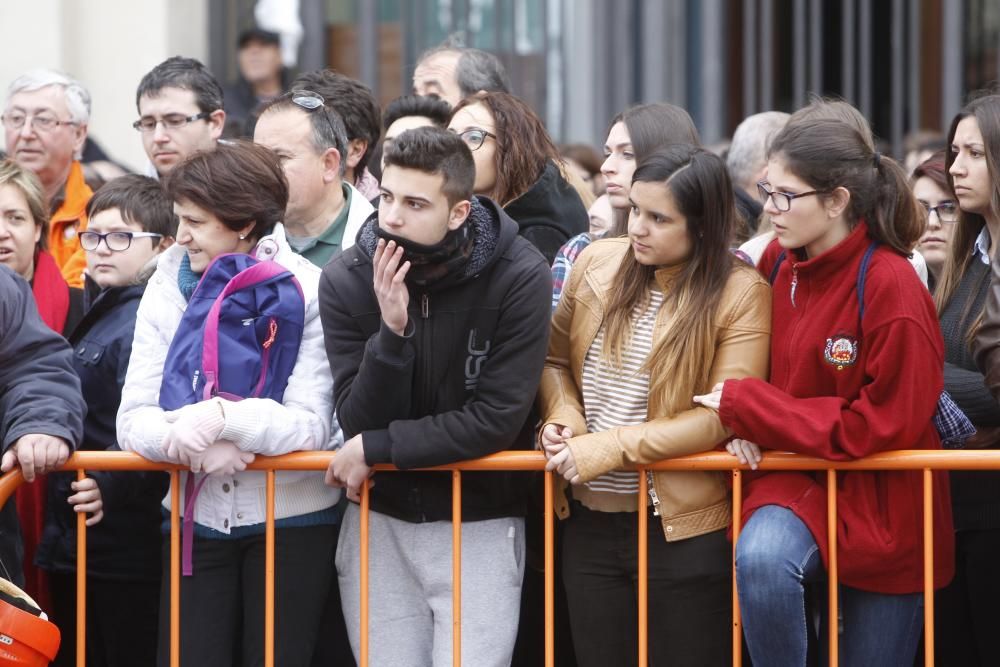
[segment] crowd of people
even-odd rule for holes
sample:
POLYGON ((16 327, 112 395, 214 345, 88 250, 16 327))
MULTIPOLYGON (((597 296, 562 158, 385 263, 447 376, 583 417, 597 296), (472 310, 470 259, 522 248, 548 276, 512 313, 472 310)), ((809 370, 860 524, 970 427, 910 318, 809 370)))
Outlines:
MULTIPOLYGON (((137 83, 135 128, 149 159, 149 173, 88 180, 83 164, 92 99, 83 85, 58 71, 30 71, 9 84, 2 115, 8 157, 0 161, 0 470, 20 468, 27 482, 0 513, 0 575, 27 590, 63 631, 58 665, 75 665, 77 515, 84 514, 88 528, 87 665, 169 664, 170 492, 163 472, 57 472, 73 450, 121 450, 182 467, 181 665, 262 665, 264 649, 265 477, 246 468, 255 458, 298 451, 337 450, 326 472, 282 471, 276 474, 276 665, 353 665, 360 651, 360 494, 369 483, 369 664, 446 665, 452 662, 452 479, 448 473, 416 471, 512 449, 539 449, 557 476, 558 664, 617 665, 637 660, 638 504, 648 506, 649 657, 653 665, 724 665, 732 658, 732 586, 738 590, 746 654, 754 666, 820 664, 830 623, 838 623, 843 665, 912 665, 922 647, 924 573, 921 471, 840 473, 837 538, 841 617, 826 618, 825 581, 829 557, 825 473, 756 470, 764 452, 775 449, 840 461, 891 450, 1000 447, 1000 166, 1000 95, 977 96, 953 119, 946 136, 922 136, 906 168, 881 148, 866 119, 845 101, 817 98, 791 115, 771 111, 744 119, 721 156, 705 147, 688 112, 667 102, 632 106, 610 119, 603 148, 556 144, 536 112, 514 94, 500 60, 477 49, 444 46, 420 56, 412 92, 381 108, 366 85, 329 69, 295 74, 281 67, 276 35, 254 29, 240 37, 241 82, 225 90, 202 63, 178 55, 158 64, 137 83), (717 449, 748 467, 733 581, 732 490, 721 472, 648 472, 646 500, 633 466, 717 449), (250 306, 282 313, 234 319, 220 302, 270 266, 250 306), (219 294, 209 289, 230 264, 241 270, 219 294), (214 358, 247 352, 243 366, 214 358)), ((530 473, 462 474, 462 662, 472 666, 540 663, 539 483, 530 473)), ((999 584, 991 558, 1000 552, 999 473, 941 471, 934 478, 935 659, 939 665, 988 665, 999 584)))

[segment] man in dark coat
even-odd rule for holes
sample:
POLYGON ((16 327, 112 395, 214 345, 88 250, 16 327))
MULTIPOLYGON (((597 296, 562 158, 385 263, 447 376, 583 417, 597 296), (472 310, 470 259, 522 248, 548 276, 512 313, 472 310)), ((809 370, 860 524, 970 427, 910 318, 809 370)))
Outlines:
MULTIPOLYGON (((81 393, 79 380, 72 367, 72 352, 66 340, 47 327, 39 316, 28 283, 4 266, 0 266, 0 443, 3 453, 0 463, 0 471, 7 472, 19 466, 27 482, 64 464, 81 439, 86 408, 81 393)), ((0 511, 0 576, 20 586, 25 582, 22 572, 23 547, 14 503, 11 499, 0 511)))
MULTIPOLYGON (((347 497, 355 501, 374 464, 391 463, 404 470, 466 461, 505 449, 530 449, 533 441, 529 415, 546 354, 552 276, 542 255, 518 233, 517 224, 491 199, 472 196, 474 169, 471 152, 460 137, 438 127, 424 127, 403 132, 387 150, 379 210, 361 229, 355 245, 326 264, 320 286, 320 311, 334 382, 337 418, 347 440, 327 470, 327 483, 347 487, 347 497)), ((427 664, 451 661, 451 476, 447 473, 378 472, 371 494, 370 533, 370 659, 373 664, 427 664)), ((462 660, 482 666, 510 664, 516 631, 524 564, 524 492, 513 473, 463 473, 462 478, 462 567, 471 574, 462 578, 462 660)), ((359 509, 353 503, 346 511, 336 560, 345 616, 356 655, 359 651, 359 509)))

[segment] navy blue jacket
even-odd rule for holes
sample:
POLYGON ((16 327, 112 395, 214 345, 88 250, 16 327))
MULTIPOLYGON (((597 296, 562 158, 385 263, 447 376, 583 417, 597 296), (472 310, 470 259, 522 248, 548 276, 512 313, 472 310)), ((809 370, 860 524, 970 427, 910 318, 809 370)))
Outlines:
MULTIPOLYGON (((20 437, 29 434, 43 434, 62 438, 74 449, 82 437, 86 406, 82 399, 79 380, 72 367, 71 351, 64 338, 50 329, 39 317, 29 284, 4 266, 0 265, 0 441, 4 452, 20 437)), ((23 587, 24 582, 21 564, 23 549, 14 501, 7 502, 0 513, 0 575, 23 587)))
MULTIPOLYGON (((145 285, 105 289, 97 295, 69 339, 74 349, 73 364, 79 376, 88 408, 81 450, 118 450, 115 422, 131 351, 137 310, 145 285)), ((96 578, 129 581, 154 581, 160 578, 160 503, 169 485, 169 476, 162 472, 94 472, 87 473, 97 481, 102 494, 104 517, 100 523, 88 529, 88 574, 96 578)), ((49 476, 45 529, 35 559, 39 567, 60 572, 75 572, 76 552, 76 516, 66 499, 74 493, 70 487, 76 473, 58 473, 49 476)), ((94 285, 89 283, 87 297, 94 293, 94 285)))

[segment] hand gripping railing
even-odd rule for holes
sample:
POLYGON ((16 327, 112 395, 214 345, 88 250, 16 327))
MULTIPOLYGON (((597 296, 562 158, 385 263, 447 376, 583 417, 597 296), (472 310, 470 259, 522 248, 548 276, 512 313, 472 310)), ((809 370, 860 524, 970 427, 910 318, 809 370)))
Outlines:
MULTIPOLYGON (((765 454, 758 469, 826 471, 828 499, 828 541, 831 546, 828 565, 829 619, 836 619, 838 610, 837 515, 837 471, 923 470, 924 591, 925 601, 925 665, 934 665, 934 626, 932 470, 1000 470, 1000 450, 968 451, 901 450, 844 462, 773 452, 765 454)), ((646 667, 648 660, 647 582, 648 562, 647 550, 646 471, 719 471, 732 473, 733 491, 733 544, 738 539, 742 507, 742 467, 729 453, 709 452, 637 467, 640 487, 638 497, 638 638, 640 667, 646 667)), ((134 454, 118 452, 76 452, 61 469, 77 471, 78 480, 84 478, 86 470, 124 471, 155 470, 169 471, 171 479, 170 592, 170 666, 179 667, 180 492, 179 473, 184 467, 150 462, 134 454)), ((453 471, 453 665, 461 666, 461 475, 463 471, 543 471, 545 460, 540 452, 508 451, 479 459, 432 469, 453 471)), ((247 469, 266 472, 265 584, 265 666, 274 666, 274 599, 275 557, 274 510, 275 472, 279 470, 325 470, 335 452, 302 452, 276 457, 258 457, 247 469)), ((544 654, 546 667, 554 665, 554 552, 553 473, 544 473, 544 654)), ((368 617, 368 536, 369 496, 367 484, 361 493, 360 667, 367 667, 369 638, 368 617)), ((86 516, 82 513, 77 516, 77 665, 85 666, 86 592, 86 516)), ((733 622, 733 666, 741 666, 742 633, 735 579, 735 549, 734 545, 733 622)), ((23 481, 18 469, 0 477, 0 507, 23 481)), ((838 623, 829 622, 829 665, 838 665, 838 623)), ((395 467, 379 464, 375 470, 390 471, 395 467)))

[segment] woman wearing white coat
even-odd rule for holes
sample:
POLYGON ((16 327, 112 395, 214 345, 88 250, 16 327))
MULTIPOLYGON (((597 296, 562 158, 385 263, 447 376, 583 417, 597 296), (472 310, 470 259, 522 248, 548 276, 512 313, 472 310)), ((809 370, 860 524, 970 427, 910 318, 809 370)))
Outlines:
MULTIPOLYGON (((119 446, 154 461, 178 463, 208 474, 194 505, 193 575, 181 579, 181 664, 263 665, 265 473, 244 471, 255 455, 277 455, 295 451, 327 449, 333 441, 332 380, 325 354, 317 301, 320 270, 291 250, 279 221, 285 210, 288 190, 278 158, 268 149, 246 142, 221 143, 214 151, 195 154, 172 171, 165 183, 178 217, 177 243, 162 255, 138 309, 133 349, 117 421, 119 446), (245 253, 276 261, 295 275, 304 291, 305 313, 303 340, 281 403, 259 397, 236 401, 214 398, 167 413, 159 406, 159 393, 168 349, 199 278, 214 258, 224 253, 245 253)), ((333 564, 335 509, 340 492, 325 485, 321 472, 277 472, 275 495, 276 539, 276 664, 307 666, 319 633, 319 617, 333 564)), ((158 660, 165 666, 169 657, 168 595, 162 594, 158 660)), ((169 591, 169 567, 164 567, 163 592, 169 591)), ((165 518, 170 506, 169 494, 164 500, 165 518)))

